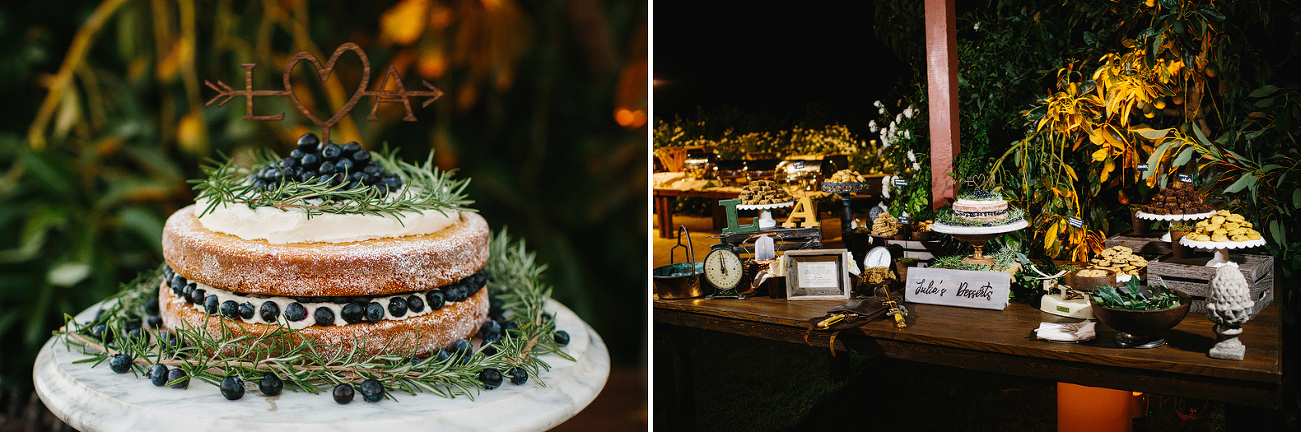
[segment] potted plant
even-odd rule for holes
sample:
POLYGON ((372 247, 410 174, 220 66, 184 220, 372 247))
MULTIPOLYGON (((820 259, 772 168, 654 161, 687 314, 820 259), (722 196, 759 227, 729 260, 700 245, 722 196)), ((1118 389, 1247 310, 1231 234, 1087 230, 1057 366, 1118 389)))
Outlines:
POLYGON ((1154 348, 1166 344, 1161 333, 1177 325, 1187 314, 1191 301, 1187 294, 1171 290, 1158 277, 1155 285, 1141 287, 1137 278, 1131 278, 1123 287, 1101 286, 1089 298, 1094 313, 1099 321, 1116 331, 1115 343, 1122 348, 1154 348))
POLYGON ((1180 223, 1175 223, 1170 226, 1170 232, 1171 242, 1174 258, 1190 258, 1193 252, 1192 248, 1185 246, 1180 243, 1180 239, 1184 237, 1187 233, 1196 230, 1193 226, 1180 223))
POLYGON ((1149 227, 1152 221, 1145 220, 1138 218, 1136 213, 1140 210, 1141 206, 1139 205, 1131 204, 1129 207, 1131 219, 1131 223, 1133 228, 1132 230, 1135 235, 1142 236, 1149 234, 1149 227))
POLYGON ((896 272, 899 276, 900 281, 907 281, 908 268, 912 267, 916 267, 920 260, 916 258, 899 258, 895 260, 896 272))

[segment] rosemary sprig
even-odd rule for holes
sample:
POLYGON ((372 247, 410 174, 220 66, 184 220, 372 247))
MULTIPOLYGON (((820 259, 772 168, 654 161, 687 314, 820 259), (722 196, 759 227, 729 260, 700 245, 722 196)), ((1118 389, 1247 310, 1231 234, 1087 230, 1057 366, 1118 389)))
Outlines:
POLYGON ((287 211, 293 209, 304 211, 308 218, 322 214, 362 214, 392 216, 401 221, 404 212, 437 211, 445 215, 450 211, 476 211, 468 207, 472 202, 464 193, 470 179, 453 179, 454 170, 444 171, 434 165, 432 151, 422 164, 413 164, 393 158, 396 150, 389 150, 386 143, 381 150, 371 152, 372 162, 380 164, 386 172, 398 175, 405 186, 394 194, 382 195, 383 184, 344 189, 344 185, 331 185, 327 182, 287 182, 271 191, 260 191, 253 188, 250 174, 281 159, 270 150, 252 154, 252 168, 236 165, 236 158, 227 158, 223 161, 213 160, 201 168, 206 178, 189 181, 197 193, 197 200, 208 203, 199 216, 205 215, 224 205, 243 204, 250 208, 272 207, 287 211))
MULTIPOLYGON (((539 357, 551 353, 567 360, 574 361, 554 339, 555 321, 543 309, 552 289, 540 280, 546 266, 535 263, 535 255, 527 250, 523 241, 511 242, 504 229, 491 239, 488 267, 493 274, 486 288, 492 298, 504 300, 504 317, 518 328, 504 330, 502 339, 495 344, 497 352, 490 355, 482 348, 463 357, 458 352, 441 362, 432 357, 414 362, 412 352, 367 356, 363 346, 346 353, 301 337, 297 330, 282 327, 262 335, 236 334, 222 325, 222 335, 213 338, 197 327, 184 326, 166 331, 144 329, 134 338, 128 329, 139 328, 148 301, 156 298, 162 279, 162 268, 142 274, 105 302, 95 319, 82 323, 65 314, 65 326, 56 332, 68 347, 77 346, 88 357, 75 363, 93 363, 92 368, 120 353, 132 357, 134 374, 146 376, 148 367, 156 363, 186 371, 187 377, 217 386, 224 377, 237 376, 249 383, 271 372, 284 381, 286 389, 315 394, 341 383, 355 384, 374 377, 387 387, 386 398, 395 399, 391 391, 426 392, 449 398, 464 395, 472 399, 483 386, 477 377, 480 371, 491 368, 505 373, 516 367, 524 369, 532 379, 545 386, 538 375, 552 367, 539 357), (91 336, 92 327, 104 325, 109 336, 102 339, 91 336)), ((224 319, 212 314, 207 319, 224 319)))

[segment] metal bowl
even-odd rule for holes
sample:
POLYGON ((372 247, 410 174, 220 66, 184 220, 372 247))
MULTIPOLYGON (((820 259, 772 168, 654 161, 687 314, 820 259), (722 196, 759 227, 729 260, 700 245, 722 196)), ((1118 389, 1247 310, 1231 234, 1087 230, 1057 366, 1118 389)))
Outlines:
POLYGON ((704 262, 688 263, 684 262, 667 265, 654 268, 652 274, 655 291, 660 299, 683 299, 701 297, 704 293, 701 287, 700 278, 704 270, 704 262))
MULTIPOLYGON (((1180 305, 1175 307, 1161 310, 1132 311, 1108 308, 1100 305, 1090 295, 1090 304, 1095 315, 1098 320, 1112 329, 1116 330, 1115 343, 1122 348, 1155 348, 1167 344, 1160 333, 1174 327, 1184 319, 1189 309, 1191 302, 1190 297, 1185 293, 1174 291, 1180 298, 1180 305)), ((1149 287, 1141 287, 1146 292, 1149 287)))

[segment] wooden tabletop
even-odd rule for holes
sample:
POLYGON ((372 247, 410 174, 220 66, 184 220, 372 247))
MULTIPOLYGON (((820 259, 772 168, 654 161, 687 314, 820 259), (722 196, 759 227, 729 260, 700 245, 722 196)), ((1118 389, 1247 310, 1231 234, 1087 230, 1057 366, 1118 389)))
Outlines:
MULTIPOLYGON (((1078 321, 1044 313, 1028 305, 1015 303, 1000 311, 906 303, 910 312, 905 329, 896 329, 891 320, 878 319, 858 329, 840 332, 834 339, 835 349, 949 366, 1086 385, 1179 396, 1271 408, 1278 406, 1282 381, 1279 306, 1274 303, 1245 325, 1240 339, 1248 349, 1244 361, 1212 359, 1205 355, 1214 343, 1213 324, 1204 315, 1191 313, 1176 327, 1164 333, 1168 345, 1153 349, 1119 349, 1113 342, 1114 331, 1099 323, 1097 340, 1079 344, 1047 342, 1036 339, 1032 331, 1042 322, 1071 322, 1078 321)), ((808 332, 807 320, 843 302, 838 300, 724 299, 654 300, 654 321, 659 324, 697 328, 827 348, 833 340, 828 332, 808 332)))

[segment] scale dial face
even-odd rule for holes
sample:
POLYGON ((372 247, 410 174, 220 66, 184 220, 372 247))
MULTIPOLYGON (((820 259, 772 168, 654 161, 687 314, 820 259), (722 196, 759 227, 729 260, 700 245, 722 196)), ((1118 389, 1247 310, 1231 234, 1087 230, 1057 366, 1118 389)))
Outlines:
POLYGON ((739 255, 730 249, 716 249, 707 254, 704 264, 704 274, 707 281, 716 287, 722 289, 732 289, 737 287, 742 280, 745 271, 743 263, 739 255))

